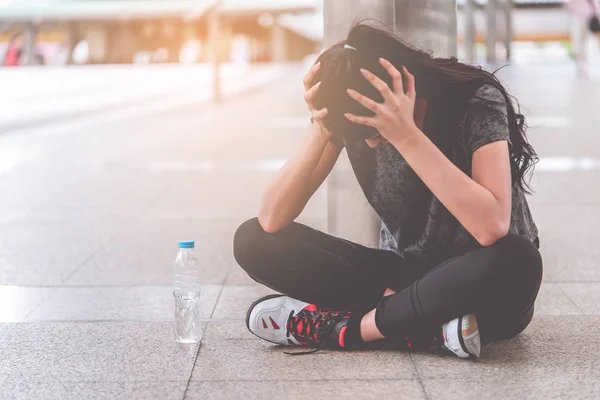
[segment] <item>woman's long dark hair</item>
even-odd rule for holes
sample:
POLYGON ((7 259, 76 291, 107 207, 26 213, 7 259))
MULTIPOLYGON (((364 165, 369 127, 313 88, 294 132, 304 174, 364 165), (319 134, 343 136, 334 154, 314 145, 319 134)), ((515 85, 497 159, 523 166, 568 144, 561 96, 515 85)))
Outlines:
MULTIPOLYGON (((352 27, 346 40, 335 45, 323 52, 317 60, 322 63, 313 83, 322 82, 314 102, 317 108, 327 107, 329 112, 323 122, 325 126, 335 134, 362 139, 374 136, 378 133, 372 128, 354 124, 344 118, 344 113, 348 112, 358 115, 372 115, 372 113, 347 95, 346 89, 351 88, 379 102, 383 101, 382 95, 360 74, 360 67, 369 70, 391 86, 392 79, 377 60, 382 56, 399 69, 403 65, 415 76, 417 95, 428 100, 445 96, 441 101, 451 105, 453 101, 452 95, 461 96, 457 91, 467 91, 475 85, 490 85, 500 91, 506 101, 508 126, 510 139, 510 156, 513 181, 526 192, 531 192, 526 178, 527 172, 534 166, 538 159, 534 150, 527 140, 525 133, 526 126, 517 101, 507 91, 495 75, 480 68, 461 63, 455 58, 435 58, 429 53, 411 46, 385 29, 380 29, 360 21, 352 27), (452 91, 442 91, 444 87, 452 87, 452 91)), ((497 107, 488 107, 485 112, 500 113, 499 117, 505 120, 504 110, 499 111, 497 107)))

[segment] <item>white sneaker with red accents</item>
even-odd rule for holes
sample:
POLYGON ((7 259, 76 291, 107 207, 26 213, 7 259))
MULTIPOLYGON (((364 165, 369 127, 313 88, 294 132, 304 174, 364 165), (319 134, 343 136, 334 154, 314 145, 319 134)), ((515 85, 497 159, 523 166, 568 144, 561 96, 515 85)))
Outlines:
POLYGON ((340 311, 314 305, 282 295, 270 295, 256 301, 248 309, 246 320, 247 327, 251 333, 269 342, 282 345, 298 345, 316 348, 345 348, 345 331, 346 325, 350 318, 351 313, 347 311, 340 311))
POLYGON ((477 320, 474 315, 467 315, 454 319, 448 322, 442 326, 442 336, 443 342, 442 347, 447 350, 462 358, 479 358, 481 349, 481 342, 478 327, 477 320))
POLYGON ((310 304, 292 298, 287 296, 277 295, 271 295, 260 299, 253 303, 247 311, 246 322, 249 331, 260 338, 269 342, 282 345, 299 345, 300 343, 294 336, 289 334, 287 327, 288 320, 291 314, 292 317, 296 315, 310 304))

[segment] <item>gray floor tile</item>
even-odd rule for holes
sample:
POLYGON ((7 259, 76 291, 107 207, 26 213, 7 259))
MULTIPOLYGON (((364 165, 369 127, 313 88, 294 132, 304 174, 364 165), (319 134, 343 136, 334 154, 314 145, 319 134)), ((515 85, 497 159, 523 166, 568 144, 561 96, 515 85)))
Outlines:
POLYGON ((253 302, 261 297, 276 293, 272 290, 262 285, 255 284, 250 286, 224 286, 213 315, 213 319, 244 319, 248 308, 253 302))
MULTIPOLYGON (((55 200, 59 203, 49 204, 43 204, 34 208, 27 215, 25 219, 32 222, 59 223, 71 223, 82 220, 102 218, 110 219, 129 218, 138 218, 142 217, 146 206, 142 203, 137 204, 135 199, 129 199, 117 206, 118 199, 113 199, 109 205, 101 204, 68 204, 60 203, 60 200, 55 200)), ((120 195, 117 190, 116 193, 109 194, 108 196, 116 197, 120 195)), ((115 192, 113 188, 106 191, 115 192)), ((148 189, 139 189, 142 192, 148 189)))
POLYGON ((597 262, 600 258, 600 254, 596 255, 591 252, 585 252, 577 256, 573 254, 569 255, 565 254, 558 255, 558 254, 544 255, 544 268, 550 275, 548 281, 555 282, 586 282, 591 281, 600 282, 600 270, 597 265, 597 262))
POLYGON ((226 285, 249 286, 257 284, 253 279, 249 277, 247 273, 239 266, 235 264, 231 269, 228 274, 224 284, 226 285))
MULTIPOLYGON (((63 320, 74 321, 115 320, 158 321, 172 321, 174 303, 172 286, 136 286, 134 287, 62 287, 55 290, 33 313, 28 316, 27 321, 40 321, 63 320)), ((202 317, 206 319, 210 318, 222 287, 213 285, 201 287, 201 301, 202 317)))
POLYGON ((364 351, 346 352, 324 351, 308 356, 292 356, 284 354, 287 349, 281 346, 274 346, 264 341, 248 340, 207 340, 202 346, 196 365, 192 379, 196 381, 279 380, 297 380, 299 376, 304 380, 402 379, 416 379, 416 374, 409 354, 391 351, 364 351))
POLYGON ((271 174, 266 174, 261 172, 238 170, 230 172, 226 170, 229 166, 244 163, 236 160, 230 162, 223 160, 215 163, 215 171, 209 174, 203 173, 182 173, 179 178, 181 182, 194 181, 194 185, 175 185, 170 187, 168 195, 161 196, 157 202, 148 210, 147 217, 154 219, 183 219, 238 218, 241 222, 256 215, 260 202, 262 188, 266 186, 271 179, 271 174), (244 193, 242 202, 239 194, 244 193))
POLYGON ((331 381, 325 378, 314 381, 279 381, 257 382, 192 382, 188 390, 186 399, 219 400, 241 399, 252 400, 279 399, 279 400, 348 399, 352 398, 364 400, 395 399, 417 400, 426 398, 418 380, 369 380, 331 381))
POLYGON ((237 319, 232 320, 213 320, 208 323, 203 342, 209 342, 225 340, 262 340, 249 332, 246 326, 245 320, 237 319))
POLYGON ((99 164, 95 165, 91 161, 81 162, 73 159, 60 162, 40 172, 40 176, 34 178, 36 182, 36 190, 44 194, 43 202, 34 206, 28 218, 43 221, 68 221, 96 214, 109 213, 117 216, 128 217, 134 217, 141 216, 148 207, 156 198, 162 188, 149 173, 111 163, 107 160, 101 160, 95 157, 99 164))
POLYGON ((592 381, 600 379, 600 360, 597 356, 597 346, 594 344, 600 342, 600 319, 596 317, 535 318, 530 327, 523 333, 515 338, 490 344, 482 348, 482 358, 476 361, 463 360, 456 357, 440 357, 423 353, 414 356, 417 369, 422 379, 454 379, 458 380, 479 379, 512 379, 517 380, 523 377, 533 380, 558 376, 592 381))
POLYGON ((147 284, 164 285, 172 283, 172 265, 175 253, 157 249, 150 244, 143 244, 127 248, 126 245, 118 245, 120 249, 115 249, 116 246, 109 245, 95 253, 93 257, 85 262, 69 279, 65 284, 70 285, 140 285, 147 284), (149 246, 144 248, 141 246, 149 246))
POLYGON ((6 383, 0 387, 0 399, 27 400, 33 399, 42 400, 85 400, 89 399, 122 400, 145 400, 149 399, 172 400, 181 400, 185 392, 187 381, 181 382, 102 382, 68 383, 27 382, 15 383, 6 383))
POLYGON ((78 383, 85 382, 144 382, 183 381, 189 378, 197 353, 198 345, 181 345, 173 340, 172 325, 167 322, 153 323, 129 322, 73 323, 20 323, 10 325, 0 333, 0 346, 3 350, 0 366, 0 381, 21 382, 45 382, 49 383, 68 382, 78 383))
POLYGON ((597 266, 597 261, 600 257, 600 248, 597 244, 597 235, 595 225, 588 222, 600 220, 600 205, 591 205, 574 206, 568 205, 547 205, 536 207, 537 223, 540 230, 541 246, 545 272, 551 276, 550 280, 555 282, 572 281, 581 282, 593 280, 600 281, 600 270, 597 266))
POLYGON ((589 182, 594 182, 600 180, 600 173, 597 171, 579 171, 568 173, 536 173, 534 182, 535 188, 535 201, 545 205, 558 205, 571 207, 576 206, 587 206, 591 205, 596 206, 600 205, 600 192, 597 188, 589 185, 589 182))
POLYGON ((52 293, 56 289, 50 288, 30 287, 8 286, 0 286, 0 322, 21 322, 52 293))
MULTIPOLYGON (((552 282, 556 280, 553 278, 551 273, 546 269, 544 269, 543 274, 542 281, 543 283, 548 282, 552 282)), ((543 254, 542 255, 543 257, 543 254)))
POLYGON ((70 285, 115 285, 172 284, 172 266, 178 250, 177 246, 178 240, 196 240, 196 254, 199 258, 203 284, 222 284, 230 269, 235 263, 232 253, 233 234, 230 222, 221 223, 210 220, 192 220, 190 221, 151 221, 140 222, 132 231, 117 237, 97 252, 94 256, 78 269, 66 283, 70 285))
POLYGON ((558 375, 534 379, 527 376, 500 380, 496 379, 484 380, 477 379, 471 380, 454 380, 444 379, 424 380, 423 384, 429 399, 450 400, 458 399, 469 400, 487 399, 492 400, 516 399, 529 400, 543 400, 550 399, 554 400, 573 399, 595 399, 600 398, 600 382, 583 379, 572 375, 565 376, 558 375))
POLYGON ((0 204, 0 224, 2 224, 22 220, 30 213, 30 209, 26 207, 8 206, 0 204))
POLYGON ((535 316, 549 316, 572 315, 581 315, 582 311, 574 303, 564 292, 561 284, 546 282, 541 286, 535 305, 535 316))
POLYGON ((39 194, 38 190, 39 176, 39 171, 27 170, 27 168, 22 168, 17 171, 14 170, 7 174, 3 172, 0 178, 0 193, 3 193, 2 199, 0 199, 0 209, 5 210, 1 213, 9 216, 8 221, 13 220, 12 215, 20 213, 20 210, 27 210, 31 211, 33 208, 42 204, 44 199, 39 194), (38 175, 34 174, 38 171, 38 175))
POLYGON ((83 262, 88 258, 110 238, 112 230, 109 223, 99 223, 95 226, 82 223, 41 223, 19 222, 0 226, 0 284, 13 285, 45 285, 60 284, 83 262))
POLYGON ((566 284, 559 284, 566 294, 584 314, 591 315, 600 315, 600 283, 564 283, 566 284))

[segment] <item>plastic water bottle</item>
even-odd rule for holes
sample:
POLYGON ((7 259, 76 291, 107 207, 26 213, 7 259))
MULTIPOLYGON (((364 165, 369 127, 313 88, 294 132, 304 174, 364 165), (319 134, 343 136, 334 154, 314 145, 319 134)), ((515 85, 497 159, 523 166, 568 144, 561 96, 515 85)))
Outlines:
POLYGON ((192 241, 181 241, 179 244, 179 251, 174 264, 174 280, 173 293, 175 302, 174 323, 174 333, 176 341, 182 343, 195 343, 200 341, 201 337, 201 330, 200 323, 201 319, 200 304, 200 270, 199 262, 194 252, 195 243, 192 241))

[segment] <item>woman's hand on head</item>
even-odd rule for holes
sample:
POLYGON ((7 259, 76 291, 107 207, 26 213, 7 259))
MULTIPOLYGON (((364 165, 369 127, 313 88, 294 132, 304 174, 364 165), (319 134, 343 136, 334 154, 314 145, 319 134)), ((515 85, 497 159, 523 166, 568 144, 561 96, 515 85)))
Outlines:
POLYGON ((393 79, 393 88, 389 87, 383 80, 365 69, 361 69, 362 75, 380 92, 384 99, 384 103, 379 103, 351 89, 347 90, 349 96, 374 113, 373 117, 357 116, 349 113, 345 114, 346 118, 352 122, 376 128, 383 137, 391 143, 403 140, 419 131, 414 119, 414 114, 416 98, 415 79, 404 66, 401 73, 387 60, 380 58, 380 62, 393 79), (406 79, 407 85, 405 92, 403 81, 403 75, 406 79))
POLYGON ((315 64, 314 64, 305 76, 303 82, 305 90, 304 98, 309 110, 312 115, 312 119, 311 130, 314 129, 319 133, 325 136, 328 141, 332 135, 323 125, 322 122, 323 118, 327 115, 328 111, 326 108, 319 110, 314 106, 314 100, 321 82, 311 85, 320 67, 320 62, 315 64))

